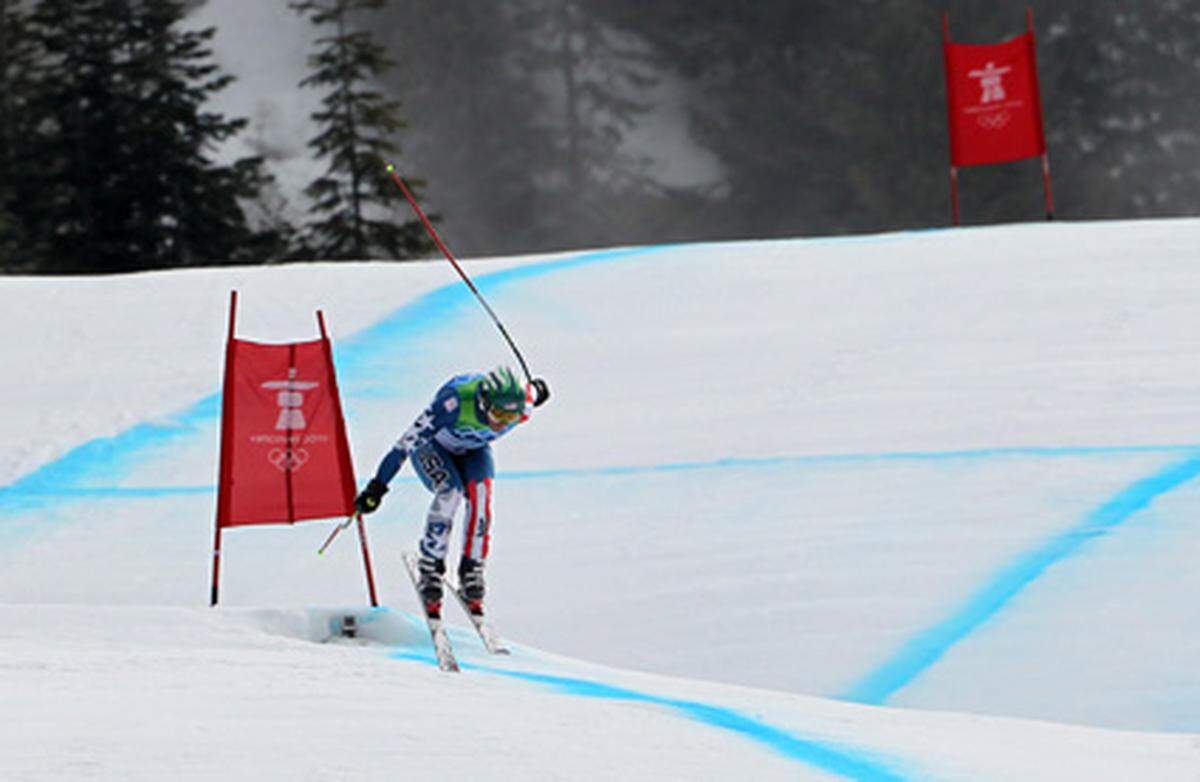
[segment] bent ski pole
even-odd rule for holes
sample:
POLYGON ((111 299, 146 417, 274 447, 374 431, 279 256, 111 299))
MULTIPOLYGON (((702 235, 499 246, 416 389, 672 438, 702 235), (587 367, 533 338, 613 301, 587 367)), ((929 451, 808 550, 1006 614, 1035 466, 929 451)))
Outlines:
POLYGON ((516 357, 529 383, 534 385, 534 379, 526 362, 509 333, 445 244, 435 230, 413 195, 398 173, 394 165, 389 162, 386 167, 388 173, 414 210, 432 240, 451 264, 494 322, 516 357))
POLYGON ((322 555, 340 532, 349 527, 352 522, 360 515, 357 511, 349 516, 346 520, 335 527, 318 551, 318 555, 322 555))

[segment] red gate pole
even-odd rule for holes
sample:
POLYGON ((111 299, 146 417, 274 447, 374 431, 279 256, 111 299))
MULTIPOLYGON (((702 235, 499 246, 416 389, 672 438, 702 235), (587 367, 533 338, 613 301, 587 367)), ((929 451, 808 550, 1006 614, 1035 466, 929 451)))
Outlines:
POLYGON ((373 575, 373 571, 370 556, 368 543, 365 529, 365 525, 362 514, 358 513, 356 516, 357 524, 367 581, 370 603, 372 607, 378 607, 378 603, 373 575))
POLYGON ((232 452, 229 444, 230 434, 227 430, 232 420, 235 345, 234 340, 236 323, 237 291, 233 290, 231 294, 228 333, 225 362, 222 405, 222 422, 219 475, 214 547, 212 552, 213 560, 210 605, 214 607, 218 604, 219 590, 219 572, 223 523, 227 521, 228 503, 231 489, 230 482, 232 475, 232 452))
MULTIPOLYGON (((1035 96, 1039 130, 1042 134, 1043 149, 1046 148, 1044 125, 1044 113, 1040 87, 1040 76, 1037 64, 1035 37, 1032 8, 1027 6, 1027 31, 1029 35, 1030 45, 1029 55, 1034 77, 1035 96)), ((1047 150, 1041 155, 1042 167, 1042 173, 1047 220, 1053 220, 1055 211, 1049 162, 1047 150)))
MULTIPOLYGON (((340 441, 341 458, 339 462, 344 496, 351 507, 357 490, 349 449, 348 435, 337 382, 331 344, 322 311, 317 311, 317 318, 332 389, 332 397, 335 408, 337 435, 340 441)), ((361 514, 352 510, 352 515, 357 519, 357 523, 371 607, 378 607, 378 603, 364 521, 361 514)), ((342 528, 340 527, 334 530, 334 536, 342 528)), ((333 534, 325 546, 333 539, 333 534)))
POLYGON ((943 34, 943 49, 947 99, 947 117, 950 165, 950 180, 952 219, 953 226, 960 226, 960 210, 958 176, 958 168, 954 164, 953 150, 954 138, 954 126, 952 112, 953 108, 950 101, 951 87, 951 75, 947 44, 950 42, 949 21, 948 12, 944 12, 942 20, 943 34))
POLYGON ((952 223, 955 227, 960 225, 960 208, 959 195, 958 168, 952 165, 950 168, 950 178, 952 217, 952 223))
POLYGON ((1042 161, 1043 181, 1044 191, 1046 206, 1046 219, 1052 222, 1055 218, 1055 210, 1053 198, 1051 178, 1049 163, 1048 158, 1048 153, 1044 153, 1041 157, 1042 161))
POLYGON ((213 564, 210 603, 210 607, 215 607, 218 603, 219 562, 220 563, 221 538, 222 529, 219 523, 216 527, 213 557, 213 564))

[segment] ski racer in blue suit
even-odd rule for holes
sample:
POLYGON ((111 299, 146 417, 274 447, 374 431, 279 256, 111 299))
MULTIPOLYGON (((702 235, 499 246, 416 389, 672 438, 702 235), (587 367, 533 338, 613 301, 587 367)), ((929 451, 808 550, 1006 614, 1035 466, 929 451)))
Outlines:
POLYGON ((455 515, 465 498, 466 504, 463 550, 458 569, 459 585, 472 613, 482 614, 485 591, 483 567, 489 552, 494 465, 490 444, 530 418, 531 406, 539 406, 550 397, 546 382, 536 378, 527 389, 510 368, 500 367, 487 374, 464 374, 452 378, 440 387, 434 398, 381 461, 375 475, 355 500, 356 509, 363 514, 377 510, 391 480, 409 459, 422 483, 433 495, 419 547, 420 594, 430 617, 440 617, 445 559, 455 515))

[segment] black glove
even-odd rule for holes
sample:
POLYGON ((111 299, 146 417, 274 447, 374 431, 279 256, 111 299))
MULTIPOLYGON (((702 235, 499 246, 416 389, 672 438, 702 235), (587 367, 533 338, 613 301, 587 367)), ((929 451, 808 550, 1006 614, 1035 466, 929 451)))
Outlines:
POLYGON ((378 509, 383 497, 389 490, 387 485, 373 478, 369 482, 362 492, 355 498, 355 507, 357 511, 363 514, 369 514, 378 509))
POLYGON ((534 407, 538 407, 545 403, 550 398, 550 392, 547 384, 545 380, 540 378, 534 378, 531 382, 534 392, 534 396, 533 403, 534 407))

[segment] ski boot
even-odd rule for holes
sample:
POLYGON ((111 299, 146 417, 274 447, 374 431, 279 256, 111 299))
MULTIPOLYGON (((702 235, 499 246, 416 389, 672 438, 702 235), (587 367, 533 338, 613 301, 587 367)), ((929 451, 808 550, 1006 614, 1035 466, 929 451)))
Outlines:
POLYGON ((475 616, 483 616, 483 601, 485 594, 485 586, 483 569, 484 565, 483 561, 469 558, 464 556, 460 561, 458 570, 459 586, 460 593, 467 605, 468 611, 475 616))
POLYGON ((418 568, 420 576, 417 589, 423 602, 426 614, 433 619, 440 619, 443 593, 442 577, 445 572, 445 565, 443 561, 424 556, 418 559, 418 568))

